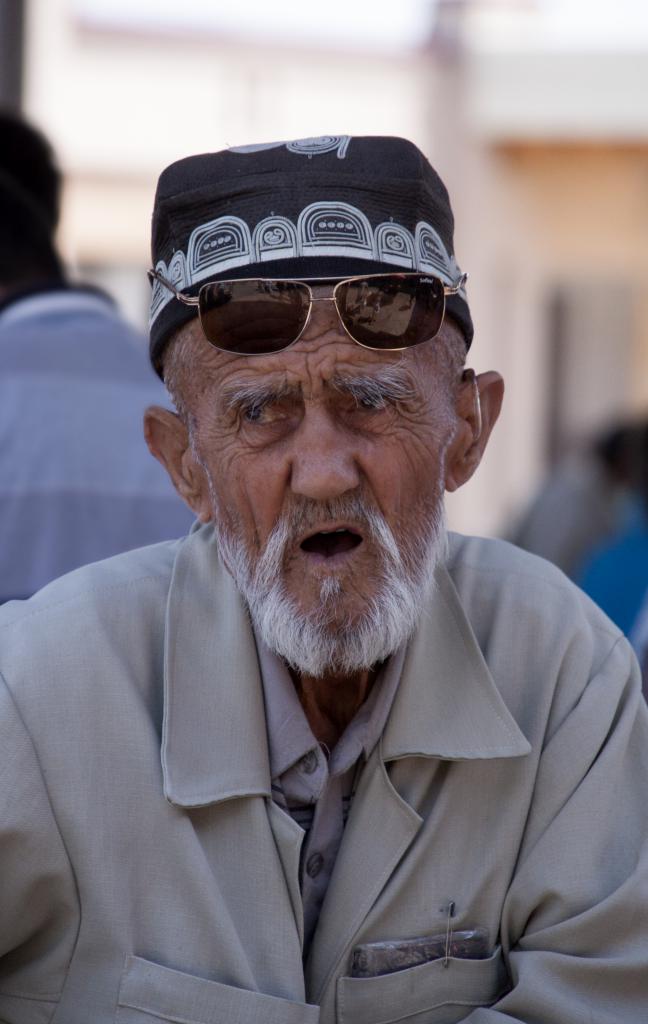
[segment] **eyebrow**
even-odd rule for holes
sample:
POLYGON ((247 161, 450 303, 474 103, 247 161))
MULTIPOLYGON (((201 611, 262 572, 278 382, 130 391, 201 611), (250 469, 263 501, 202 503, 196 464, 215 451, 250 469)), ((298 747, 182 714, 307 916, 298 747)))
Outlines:
MULTIPOLYGON (((377 407, 381 407, 388 403, 394 403, 410 401, 416 396, 416 390, 409 372, 399 365, 392 365, 375 369, 371 372, 359 373, 336 373, 331 380, 330 386, 339 393, 351 395, 358 405, 367 402, 377 407)), ((274 402, 289 397, 301 397, 302 391, 300 385, 282 381, 258 380, 225 385, 222 392, 223 401, 227 411, 237 411, 257 407, 261 408, 274 402)))
POLYGON ((259 380, 250 382, 225 385, 222 392, 225 408, 229 411, 255 407, 262 407, 292 394, 299 394, 300 388, 285 382, 259 380))
POLYGON ((332 385, 337 391, 351 395, 357 403, 368 402, 378 407, 383 406, 389 402, 394 403, 410 401, 416 396, 416 390, 409 372, 397 364, 376 369, 370 373, 336 374, 332 381, 332 385))

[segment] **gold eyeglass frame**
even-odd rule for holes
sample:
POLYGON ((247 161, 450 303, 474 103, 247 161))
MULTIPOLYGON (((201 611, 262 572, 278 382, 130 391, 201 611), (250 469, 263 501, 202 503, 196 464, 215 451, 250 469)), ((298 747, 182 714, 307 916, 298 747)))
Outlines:
POLYGON ((171 292, 177 300, 188 306, 197 307, 200 321, 208 344, 219 350, 230 354, 261 355, 277 354, 288 349, 298 342, 306 330, 310 321, 314 301, 331 301, 335 303, 340 323, 348 337, 356 344, 371 351, 404 351, 416 345, 397 346, 390 348, 377 348, 363 343, 353 336, 344 323, 337 303, 336 292, 338 287, 358 281, 380 278, 393 278, 406 279, 426 277, 433 278, 442 284, 444 303, 441 317, 437 331, 424 341, 432 340, 439 334, 445 318, 447 296, 457 295, 468 279, 468 273, 463 273, 451 287, 444 284, 440 277, 424 272, 399 272, 358 275, 341 279, 335 277, 297 278, 264 278, 258 277, 227 279, 220 279, 205 282, 201 287, 197 296, 189 296, 178 289, 154 268, 147 271, 150 280, 156 280, 171 292), (234 350, 221 348, 208 338, 205 332, 200 311, 200 294, 205 287, 217 284, 233 284, 247 282, 257 282, 303 284, 308 288, 310 304, 304 324, 296 338, 283 348, 268 352, 238 353, 234 350), (311 284, 325 284, 336 281, 332 296, 314 296, 311 284))

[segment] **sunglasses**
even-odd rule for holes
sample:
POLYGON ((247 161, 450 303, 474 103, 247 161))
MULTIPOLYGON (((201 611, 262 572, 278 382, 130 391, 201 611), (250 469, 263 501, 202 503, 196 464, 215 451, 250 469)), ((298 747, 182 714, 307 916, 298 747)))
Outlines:
POLYGON ((184 294, 155 270, 149 270, 149 279, 158 281, 185 305, 197 307, 203 332, 208 342, 219 350, 244 355, 265 355, 282 351, 299 341, 309 322, 314 301, 333 301, 344 330, 353 341, 365 348, 383 351, 398 351, 418 345, 435 337, 443 324, 447 296, 458 294, 468 277, 465 273, 451 286, 447 286, 438 278, 422 273, 397 273, 375 274, 341 280, 328 278, 289 280, 256 278, 218 281, 204 284, 196 297, 184 294))

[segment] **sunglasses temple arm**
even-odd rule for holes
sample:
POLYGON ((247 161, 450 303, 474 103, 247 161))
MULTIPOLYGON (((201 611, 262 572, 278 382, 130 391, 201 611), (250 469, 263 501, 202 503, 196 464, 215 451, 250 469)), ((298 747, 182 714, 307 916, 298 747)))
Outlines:
POLYGON ((465 284, 468 278, 468 274, 464 273, 456 283, 452 286, 444 286, 444 295, 454 295, 458 294, 465 284))
POLYGON ((198 307, 200 301, 198 297, 187 296, 176 288, 173 284, 156 271, 148 270, 148 276, 151 281, 157 281, 170 291, 171 291, 175 298, 185 305, 198 307))

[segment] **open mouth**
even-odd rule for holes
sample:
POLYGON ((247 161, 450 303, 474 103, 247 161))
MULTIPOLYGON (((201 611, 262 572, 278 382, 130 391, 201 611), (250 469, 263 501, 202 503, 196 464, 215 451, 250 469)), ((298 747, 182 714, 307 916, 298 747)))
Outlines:
POLYGON ((357 533, 347 528, 339 528, 329 531, 319 531, 307 537, 300 546, 304 552, 326 559, 330 559, 336 556, 346 554, 362 544, 362 537, 357 533))

